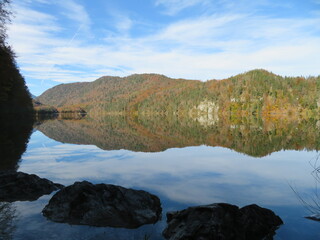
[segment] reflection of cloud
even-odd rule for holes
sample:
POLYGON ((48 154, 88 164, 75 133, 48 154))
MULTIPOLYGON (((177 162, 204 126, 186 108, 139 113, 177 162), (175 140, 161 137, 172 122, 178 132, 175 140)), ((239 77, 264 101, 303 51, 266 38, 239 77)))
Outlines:
POLYGON ((41 211, 50 199, 50 196, 44 196, 35 202, 16 202, 14 205, 21 214, 16 222, 16 229, 14 233, 14 239, 35 239, 58 240, 64 239, 73 240, 87 240, 91 239, 100 240, 110 239, 110 238, 119 240, 136 239, 144 239, 145 234, 151 235, 153 239, 160 239, 162 229, 158 230, 159 224, 155 225, 151 224, 135 229, 114 228, 81 226, 57 223, 46 220, 44 216, 42 216, 41 211), (158 236, 155 238, 152 236, 158 236))
MULTIPOLYGON (((216 202, 229 202, 237 204, 245 204, 253 202, 272 205, 291 204, 296 203, 296 199, 292 197, 292 193, 287 183, 288 181, 295 182, 300 186, 304 188, 312 187, 314 183, 304 177, 309 174, 308 163, 300 159, 311 159, 313 152, 305 152, 285 151, 274 153, 267 157, 257 159, 240 154, 230 150, 217 147, 215 148, 202 146, 179 149, 170 149, 164 152, 154 153, 140 153, 123 150, 111 151, 104 151, 94 146, 63 144, 50 140, 52 146, 48 148, 30 144, 27 152, 24 156, 19 170, 38 175, 63 184, 71 184, 76 181, 85 179, 94 182, 102 182, 143 189, 178 202, 201 204, 216 202)), ((31 138, 31 142, 37 142, 33 138, 40 138, 44 136, 38 132, 31 138)))

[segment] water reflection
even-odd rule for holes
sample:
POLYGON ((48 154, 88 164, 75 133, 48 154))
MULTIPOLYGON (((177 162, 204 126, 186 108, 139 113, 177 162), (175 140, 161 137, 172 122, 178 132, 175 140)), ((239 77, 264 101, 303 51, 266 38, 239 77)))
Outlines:
MULTIPOLYGON (((28 141, 33 129, 33 117, 28 115, 18 115, 2 114, 0 120, 0 172, 10 170, 16 171, 19 166, 18 165, 22 155, 26 150, 28 141)), ((5 202, 0 202, 0 239, 7 240, 14 239, 14 233, 16 229, 16 225, 15 222, 17 217, 16 208, 14 204, 5 202)))
POLYGON ((0 239, 5 240, 9 240, 13 239, 13 235, 16 227, 14 223, 14 221, 16 218, 16 210, 12 203, 10 203, 0 202, 0 239))
MULTIPOLYGON (((169 149, 163 152, 151 153, 133 152, 126 150, 103 151, 95 146, 64 144, 49 139, 39 131, 33 134, 27 151, 20 166, 21 171, 32 173, 68 185, 76 181, 85 180, 95 183, 107 183, 119 185, 129 188, 140 189, 150 192, 160 197, 163 207, 163 213, 174 210, 179 210, 191 206, 221 202, 226 202, 237 205, 242 206, 254 203, 272 210, 284 220, 285 225, 281 227, 275 239, 314 239, 319 225, 312 225, 313 221, 302 219, 306 214, 303 208, 295 197, 288 184, 292 182, 300 189, 307 191, 314 188, 314 183, 310 177, 310 167, 308 161, 315 156, 316 152, 296 151, 281 151, 259 159, 247 156, 225 148, 205 146, 169 149)), ((161 234, 166 224, 162 221, 153 226, 146 226, 136 232, 129 232, 123 229, 117 231, 113 229, 106 229, 115 239, 121 239, 139 233, 140 240, 146 232, 152 235, 151 239, 162 239, 161 234)), ((58 226, 42 222, 44 219, 37 219, 38 229, 46 229, 51 235, 58 226)), ((66 238, 84 230, 78 228, 62 226, 65 231, 58 236, 66 238)), ((91 229, 83 239, 88 239, 103 230, 91 229)), ((24 212, 31 207, 19 209, 24 212)), ((19 234, 23 232, 28 230, 21 228, 19 234)), ((60 239, 56 236, 48 239, 60 239)), ((28 218, 35 218, 35 214, 28 218)))
POLYGON ((232 151, 224 148, 213 148, 204 146, 179 149, 171 149, 163 152, 151 153, 130 152, 126 150, 110 151, 104 151, 94 146, 80 146, 46 141, 45 136, 38 132, 35 137, 45 144, 29 150, 25 155, 20 170, 26 172, 31 172, 41 176, 66 185, 70 185, 76 180, 86 180, 97 183, 108 183, 136 189, 142 189, 167 198, 174 201, 187 204, 207 204, 215 202, 227 202, 239 205, 254 203, 266 205, 296 204, 296 199, 292 197, 292 192, 287 183, 289 179, 294 179, 298 186, 313 187, 306 175, 310 174, 309 167, 303 159, 313 158, 314 152, 279 152, 259 160, 232 151), (295 172, 294 177, 287 174, 295 172))
POLYGON ((265 156, 276 151, 292 149, 297 150, 307 149, 308 150, 316 150, 320 149, 320 131, 317 130, 317 121, 288 121, 288 119, 278 119, 275 121, 270 121, 253 118, 228 119, 223 121, 216 122, 212 125, 204 125, 203 122, 195 121, 187 118, 183 119, 163 117, 143 117, 115 116, 104 116, 106 117, 93 118, 87 117, 83 119, 73 120, 60 120, 46 121, 36 127, 45 135, 60 142, 78 144, 95 145, 102 149, 106 150, 125 149, 134 151, 151 152, 163 151, 170 148, 205 145, 212 146, 222 146, 251 156, 260 157, 265 156))
POLYGON ((290 186, 292 190, 300 201, 303 206, 307 209, 309 213, 306 217, 307 218, 316 221, 320 221, 320 192, 319 188, 320 180, 320 166, 319 164, 320 156, 318 153, 315 158, 309 161, 310 165, 313 170, 312 170, 310 175, 314 178, 314 189, 311 193, 300 192, 297 188, 296 186, 290 185, 290 186))
MULTIPOLYGON (((30 140, 26 153, 23 155, 19 170, 37 175, 68 186, 76 181, 86 180, 95 183, 105 183, 119 185, 129 188, 140 189, 150 192, 158 196, 163 204, 163 213, 173 210, 180 210, 190 206, 223 202, 242 206, 254 203, 274 211, 284 220, 285 225, 278 230, 275 239, 317 239, 318 223, 301 218, 307 214, 290 188, 288 183, 294 183, 296 187, 307 192, 313 191, 314 181, 310 177, 309 161, 318 153, 314 151, 280 151, 284 150, 318 150, 320 140, 316 122, 292 121, 281 120, 275 121, 264 121, 257 119, 231 119, 210 124, 205 124, 201 121, 192 121, 185 119, 155 117, 151 118, 131 118, 123 116, 111 117, 71 119, 64 120, 59 119, 40 122, 30 140)), ((48 222, 40 213, 49 200, 50 196, 44 196, 35 202, 18 202, 14 204, 20 218, 15 221, 16 227, 13 239, 146 239, 163 239, 161 233, 165 226, 165 222, 161 221, 154 225, 146 225, 136 230, 77 226, 48 222)))
POLYGON ((68 240, 104 240, 108 239, 121 240, 143 240, 145 236, 150 236, 150 240, 162 239, 161 234, 161 225, 146 225, 134 230, 122 228, 96 227, 64 224, 62 223, 57 223, 46 220, 44 216, 42 216, 41 211, 48 202, 51 196, 44 196, 35 202, 19 202, 15 203, 16 209, 19 213, 19 217, 15 222, 16 228, 13 239, 20 240, 32 240, 36 239, 55 240, 67 239, 68 240))
POLYGON ((32 116, 18 116, 2 115, 0 119, 0 171, 9 170, 17 170, 19 161, 21 159, 21 155, 25 152, 29 138, 32 132, 33 126, 33 120, 32 116))

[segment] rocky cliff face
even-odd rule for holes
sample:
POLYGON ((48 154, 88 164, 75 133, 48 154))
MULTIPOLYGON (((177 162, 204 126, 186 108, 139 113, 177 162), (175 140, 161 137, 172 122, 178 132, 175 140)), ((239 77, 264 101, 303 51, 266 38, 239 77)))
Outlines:
POLYGON ((206 100, 205 98, 205 100, 201 102, 200 103, 199 105, 195 106, 189 111, 189 115, 193 120, 198 122, 203 126, 211 126, 216 124, 219 120, 219 106, 215 102, 206 100))

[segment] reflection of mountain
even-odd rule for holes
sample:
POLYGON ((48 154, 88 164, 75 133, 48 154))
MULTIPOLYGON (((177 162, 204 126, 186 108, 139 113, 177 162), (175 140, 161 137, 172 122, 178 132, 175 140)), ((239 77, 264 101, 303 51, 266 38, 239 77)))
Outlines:
POLYGON ((33 117, 31 116, 16 113, 14 116, 8 115, 2 115, 0 122, 0 170, 16 170, 18 166, 17 165, 20 159, 22 154, 24 153, 26 149, 27 143, 31 134, 33 125, 33 117))
POLYGON ((125 149, 135 151, 152 152, 163 151, 169 148, 203 145, 226 147, 252 156, 264 156, 276 151, 284 149, 304 149, 316 150, 320 149, 320 134, 316 127, 316 122, 312 121, 304 122, 288 122, 285 120, 279 120, 275 122, 264 122, 258 119, 239 119, 231 121, 219 121, 212 125, 205 125, 201 122, 189 119, 167 118, 154 117, 154 118, 132 118, 121 116, 108 116, 102 119, 93 119, 87 118, 80 120, 57 120, 47 121, 37 127, 42 132, 49 137, 60 142, 79 144, 86 144, 95 145, 104 150, 125 149))

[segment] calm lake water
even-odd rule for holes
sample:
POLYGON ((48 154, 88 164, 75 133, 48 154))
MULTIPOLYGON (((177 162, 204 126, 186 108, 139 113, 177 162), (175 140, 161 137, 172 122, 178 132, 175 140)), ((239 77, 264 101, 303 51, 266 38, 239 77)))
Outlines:
POLYGON ((0 203, 0 239, 50 239, 54 240, 71 239, 163 239, 161 234, 166 225, 166 211, 179 210, 192 206, 222 202, 234 204, 240 207, 254 203, 272 210, 281 217, 285 224, 278 229, 274 239, 320 239, 320 223, 303 218, 311 214, 301 199, 312 205, 314 200, 320 202, 317 193, 318 178, 315 170, 318 166, 319 148, 317 122, 304 123, 286 122, 269 123, 252 120, 229 123, 207 123, 199 121, 192 123, 185 122, 175 119, 166 121, 118 118, 109 118, 100 119, 58 120, 50 120, 39 123, 33 131, 26 149, 17 166, 19 171, 31 173, 58 183, 69 185, 75 182, 85 180, 95 183, 104 183, 120 185, 124 187, 144 190, 156 195, 160 198, 163 210, 162 220, 153 225, 146 225, 137 229, 105 228, 78 226, 51 222, 40 213, 52 195, 46 195, 33 202, 0 203))

